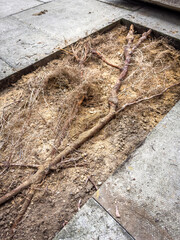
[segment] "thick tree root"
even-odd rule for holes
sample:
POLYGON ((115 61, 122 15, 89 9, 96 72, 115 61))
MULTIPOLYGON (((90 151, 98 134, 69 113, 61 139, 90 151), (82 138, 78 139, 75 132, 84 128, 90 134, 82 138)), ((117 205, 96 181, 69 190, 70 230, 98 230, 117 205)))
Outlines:
POLYGON ((19 212, 17 217, 16 218, 12 227, 12 233, 14 228, 15 229, 18 224, 22 219, 27 209, 30 204, 33 197, 35 193, 35 189, 33 188, 32 190, 31 188, 27 196, 26 197, 26 198, 21 208, 20 212, 19 212))

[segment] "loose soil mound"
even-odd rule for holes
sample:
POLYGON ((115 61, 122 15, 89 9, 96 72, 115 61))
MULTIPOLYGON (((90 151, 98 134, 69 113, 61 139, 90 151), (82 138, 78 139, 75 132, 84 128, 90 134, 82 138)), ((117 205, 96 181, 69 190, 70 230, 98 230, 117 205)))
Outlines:
MULTIPOLYGON (((79 134, 93 126, 102 117, 108 113, 108 98, 112 87, 119 76, 119 70, 108 65, 94 55, 88 54, 84 65, 78 64, 71 48, 67 48, 59 59, 52 61, 46 66, 40 68, 32 73, 22 77, 17 83, 0 93, 0 161, 1 165, 0 180, 0 197, 17 186, 37 170, 36 167, 44 162, 48 156, 53 157, 79 136, 79 134)), ((179 99, 179 86, 169 90, 161 96, 146 102, 135 105, 124 110, 99 133, 66 159, 62 159, 62 163, 56 171, 52 170, 46 179, 39 185, 32 201, 22 220, 14 230, 14 237, 11 236, 13 223, 24 201, 27 190, 23 192, 1 207, 0 220, 0 239, 52 239, 55 235, 70 219, 95 191, 95 185, 100 186, 107 178, 145 138, 155 125, 160 121, 179 99), (89 177, 94 183, 87 181, 89 177)), ((180 54, 163 39, 149 39, 137 49, 133 55, 127 78, 122 85, 119 97, 119 107, 141 97, 151 96, 178 82, 180 78, 180 54)), ((118 26, 109 32, 91 37, 81 41, 74 45, 74 51, 78 57, 83 46, 90 46, 100 52, 111 63, 122 66, 124 60, 123 51, 128 30, 122 26, 118 26)), ((140 37, 137 33, 134 42, 140 37)), ((86 56, 86 47, 82 53, 86 56)))

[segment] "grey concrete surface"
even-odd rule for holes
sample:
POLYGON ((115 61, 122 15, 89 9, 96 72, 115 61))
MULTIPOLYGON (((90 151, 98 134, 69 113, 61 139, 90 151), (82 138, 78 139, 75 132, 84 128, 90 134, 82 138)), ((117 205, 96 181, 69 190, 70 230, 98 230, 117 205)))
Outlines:
POLYGON ((135 11, 141 8, 142 7, 141 4, 135 3, 135 1, 131 0, 99 0, 99 1, 115 6, 119 7, 123 9, 132 10, 130 11, 135 11))
POLYGON ((118 8, 108 5, 102 3, 97 1, 91 0, 79 0, 75 1, 69 0, 65 0, 57 1, 58 0, 37 7, 32 9, 25 12, 20 13, 14 16, 18 20, 30 25, 34 28, 46 33, 54 37, 58 40, 61 45, 61 40, 66 40, 66 44, 74 42, 78 39, 86 36, 93 32, 98 30, 114 20, 125 15, 127 12, 122 13, 118 8), (42 11, 47 9, 47 13, 40 16, 33 15, 42 11))
POLYGON ((81 209, 75 216, 63 229, 53 240, 111 240, 133 240, 133 239, 115 220, 97 203, 94 199, 90 199, 81 209))
POLYGON ((164 35, 180 40, 180 14, 175 12, 172 12, 167 9, 160 9, 152 6, 148 6, 140 9, 137 11, 132 12, 126 15, 125 18, 126 19, 130 21, 154 30, 164 35))
POLYGON ((167 7, 167 8, 175 10, 180 11, 180 1, 178 0, 141 0, 143 1, 154 4, 158 4, 156 5, 167 7))
POLYGON ((22 0, 0 0, 0 18, 5 18, 3 17, 9 16, 22 11, 26 10, 30 8, 32 8, 41 4, 43 4, 37 0, 26 1, 22 0))
POLYGON ((133 153, 129 160, 114 173, 102 186, 96 193, 94 197, 101 205, 115 217, 117 217, 117 211, 119 212, 119 216, 117 219, 136 240, 150 240, 171 239, 175 240, 179 239, 180 233, 180 100, 175 106, 148 136, 144 143, 133 153))
POLYGON ((9 75, 11 75, 14 71, 15 70, 11 67, 10 66, 10 65, 6 63, 6 62, 1 59, 0 60, 0 79, 2 79, 8 76, 9 75))
POLYGON ((0 57, 4 60, 8 61, 11 67, 13 67, 15 72, 16 71, 20 70, 24 67, 32 64, 42 58, 48 55, 53 51, 54 47, 57 43, 57 40, 52 38, 47 34, 42 32, 39 35, 39 31, 30 26, 27 29, 27 25, 22 22, 15 21, 13 17, 11 17, 2 20, 4 21, 0 23, 0 57))

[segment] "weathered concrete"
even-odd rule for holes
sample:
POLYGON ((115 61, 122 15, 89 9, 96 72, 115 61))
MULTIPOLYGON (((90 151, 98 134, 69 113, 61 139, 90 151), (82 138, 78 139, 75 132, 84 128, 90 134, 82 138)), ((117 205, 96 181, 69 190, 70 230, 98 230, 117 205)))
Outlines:
POLYGON ((6 62, 1 59, 0 60, 0 79, 2 79, 10 75, 14 72, 14 70, 11 66, 10 68, 10 65, 6 63, 6 62))
POLYGON ((0 29, 0 57, 7 60, 10 65, 14 68, 14 71, 17 71, 39 60, 46 56, 51 52, 52 52, 54 47, 57 43, 56 39, 51 38, 45 33, 39 33, 39 31, 35 29, 30 26, 27 29, 27 25, 17 20, 14 20, 14 17, 10 17, 2 20, 4 21, 0 23, 1 28, 0 29))
POLYGON ((89 240, 93 239, 104 240, 133 240, 133 239, 115 220, 97 203, 94 199, 90 199, 75 216, 63 229, 54 239, 55 240, 89 240))
POLYGON ((176 39, 180 40, 180 17, 179 13, 168 11, 170 10, 165 9, 161 9, 149 6, 148 7, 142 8, 137 11, 132 12, 126 15, 125 19, 138 24, 147 27, 145 28, 150 28, 162 34, 163 35, 169 36, 176 39))
POLYGON ((136 240, 140 240, 144 239, 149 240, 172 239, 174 240, 179 239, 180 233, 180 120, 180 100, 175 106, 148 136, 144 144, 132 154, 131 158, 110 177, 95 194, 95 199, 108 211, 115 217, 117 209, 118 209, 120 216, 117 220, 130 232, 136 240))
MULTIPOLYGON (((180 16, 178 12, 172 12, 166 9, 162 8, 157 8, 154 6, 150 6, 140 5, 138 1, 138 4, 134 2, 134 8, 138 8, 138 10, 134 11, 129 6, 129 11, 123 18, 130 21, 145 27, 150 28, 162 34, 163 35, 169 36, 176 39, 180 40, 180 16)), ((117 6, 118 7, 123 8, 124 1, 114 0, 101 0, 104 2, 108 4, 117 6)), ((133 4, 132 1, 126 3, 127 7, 129 4, 130 6, 133 4)))
POLYGON ((36 29, 46 33, 60 41, 62 40, 66 41, 66 44, 74 42, 78 39, 86 36, 93 32, 98 30, 106 25, 113 20, 123 16, 127 13, 127 11, 122 13, 118 8, 101 3, 97 1, 83 0, 85 1, 79 0, 75 1, 69 0, 62 0, 60 1, 54 1, 37 7, 32 9, 25 12, 20 13, 14 16, 17 19, 25 23, 30 25, 36 29), (47 10, 46 14, 42 14, 41 16, 36 16, 34 15, 44 10, 47 10))
POLYGON ((180 1, 178 0, 141 0, 147 2, 154 4, 158 4, 157 5, 166 7, 167 8, 175 10, 180 11, 180 1))
POLYGON ((43 3, 36 0, 27 1, 21 0, 1 0, 0 3, 0 18, 5 18, 3 17, 9 16, 22 11, 26 10, 30 8, 32 8, 41 4, 43 3))
POLYGON ((135 11, 141 8, 142 6, 142 4, 137 4, 139 3, 134 1, 128 0, 129 1, 125 0, 98 0, 105 3, 110 4, 114 6, 120 7, 120 8, 129 10, 134 11, 135 11))

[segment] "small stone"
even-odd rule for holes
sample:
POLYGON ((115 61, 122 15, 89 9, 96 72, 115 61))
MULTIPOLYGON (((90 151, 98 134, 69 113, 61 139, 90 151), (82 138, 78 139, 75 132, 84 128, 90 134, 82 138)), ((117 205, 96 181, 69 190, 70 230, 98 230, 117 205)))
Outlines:
POLYGON ((126 190, 129 191, 131 191, 129 190, 131 189, 129 185, 126 190))
POLYGON ((102 182, 98 182, 97 184, 98 186, 102 185, 102 182))

